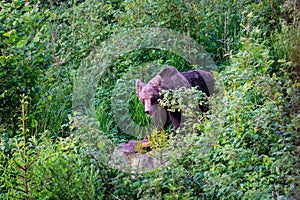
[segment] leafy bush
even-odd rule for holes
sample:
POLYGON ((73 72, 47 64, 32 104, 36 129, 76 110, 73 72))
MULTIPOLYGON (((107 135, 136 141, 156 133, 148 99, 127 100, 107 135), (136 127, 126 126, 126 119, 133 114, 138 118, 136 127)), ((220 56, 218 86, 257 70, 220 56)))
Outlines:
POLYGON ((294 189, 294 178, 298 171, 296 164, 297 160, 296 147, 291 141, 295 141, 297 137, 297 126, 294 120, 299 119, 299 116, 293 119, 288 116, 285 107, 287 103, 284 90, 291 87, 292 82, 288 81, 283 77, 278 77, 274 74, 268 75, 268 71, 272 66, 273 60, 269 57, 269 52, 265 46, 256 43, 244 43, 244 50, 231 58, 232 64, 220 74, 220 82, 224 88, 213 107, 218 110, 210 116, 211 120, 206 128, 209 134, 215 135, 216 139, 214 149, 211 155, 212 161, 210 162, 213 169, 205 174, 210 184, 205 185, 206 190, 211 192, 216 195, 215 198, 219 198, 223 196, 230 198, 234 196, 251 198, 279 198, 283 196, 291 194, 294 189))
MULTIPOLYGON (((46 35, 39 34, 40 29, 51 12, 48 10, 41 12, 38 4, 29 4, 21 0, 10 2, 0 3, 1 15, 0 19, 1 23, 0 39, 1 53, 0 61, 1 71, 0 75, 1 79, 0 86, 1 90, 0 99, 1 104, 0 117, 0 122, 4 127, 9 136, 14 136, 13 132, 17 130, 17 118, 20 114, 19 103, 21 94, 25 93, 30 101, 30 107, 27 109, 34 110, 37 102, 40 97, 40 92, 41 88, 39 84, 43 77, 43 70, 49 67, 51 57, 44 56, 48 53, 48 45, 50 38, 46 35)), ((37 122, 35 118, 30 115, 32 127, 35 128, 37 122)))

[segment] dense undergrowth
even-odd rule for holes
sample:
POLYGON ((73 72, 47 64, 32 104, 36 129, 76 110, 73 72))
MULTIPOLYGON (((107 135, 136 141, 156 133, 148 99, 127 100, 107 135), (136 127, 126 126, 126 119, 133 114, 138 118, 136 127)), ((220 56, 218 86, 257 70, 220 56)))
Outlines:
MULTIPOLYGON (((0 2, 0 52, 0 134, 0 199, 299 199, 300 137, 299 89, 300 57, 300 4, 297 0, 279 1, 252 1, 248 0, 230 1, 219 0, 215 1, 162 1, 141 0, 127 1, 114 0, 108 1, 31 1, 16 0, 0 2), (169 165, 156 170, 141 174, 129 174, 110 167, 108 163, 100 159, 107 140, 114 144, 130 140, 132 136, 122 133, 115 120, 112 112, 111 96, 117 82, 126 78, 126 73, 146 63, 175 66, 182 72, 196 67, 175 53, 152 48, 132 51, 120 56, 103 72, 96 91, 94 104, 101 131, 89 130, 97 144, 93 146, 85 143, 83 136, 86 130, 76 127, 76 118, 72 110, 73 85, 77 72, 85 58, 106 40, 121 32, 136 28, 159 27, 175 30, 190 36, 206 49, 218 66, 215 70, 218 92, 210 100, 210 111, 204 116, 195 116, 196 120, 183 127, 189 134, 184 139, 189 148, 177 149, 180 156, 169 165)), ((129 112, 124 113, 124 117, 132 118, 143 126, 150 121, 143 113, 143 108, 133 92, 129 102, 129 112)), ((195 114, 191 110, 186 112, 190 117, 195 114)))

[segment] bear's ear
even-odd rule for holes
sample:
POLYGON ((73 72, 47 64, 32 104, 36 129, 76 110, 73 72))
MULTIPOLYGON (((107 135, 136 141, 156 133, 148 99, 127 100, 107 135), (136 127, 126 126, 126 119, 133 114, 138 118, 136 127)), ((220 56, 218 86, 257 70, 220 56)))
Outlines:
POLYGON ((154 83, 154 87, 155 87, 159 90, 160 94, 161 92, 164 88, 162 87, 162 83, 161 79, 156 79, 156 81, 154 83))
POLYGON ((146 84, 141 81, 142 80, 137 79, 136 82, 136 92, 138 97, 141 97, 139 95, 142 89, 145 85, 146 84))

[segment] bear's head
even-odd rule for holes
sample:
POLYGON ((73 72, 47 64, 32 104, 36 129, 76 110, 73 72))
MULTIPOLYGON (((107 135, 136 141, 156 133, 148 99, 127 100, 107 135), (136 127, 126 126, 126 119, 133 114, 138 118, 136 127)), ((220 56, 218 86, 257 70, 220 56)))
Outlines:
POLYGON ((147 83, 147 84, 142 82, 141 80, 136 80, 136 87, 137 95, 139 99, 144 105, 145 109, 145 113, 148 115, 152 115, 151 110, 152 112, 153 105, 158 104, 158 100, 161 98, 162 90, 170 90, 168 89, 175 90, 180 88, 181 87, 185 87, 189 89, 190 85, 188 81, 176 68, 171 66, 167 66, 167 67, 162 68, 160 72, 147 83))
POLYGON ((158 104, 158 100, 161 98, 161 94, 162 88, 159 82, 153 83, 154 82, 150 82, 146 84, 144 83, 140 80, 136 80, 136 92, 139 99, 143 104, 145 108, 145 112, 147 115, 151 115, 151 109, 153 105, 158 104))

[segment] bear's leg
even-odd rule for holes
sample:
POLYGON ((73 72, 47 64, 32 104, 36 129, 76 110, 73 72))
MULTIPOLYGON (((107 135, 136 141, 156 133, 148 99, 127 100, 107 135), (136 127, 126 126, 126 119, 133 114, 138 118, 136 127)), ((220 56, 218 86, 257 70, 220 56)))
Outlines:
POLYGON ((180 126, 181 117, 181 113, 180 111, 177 111, 173 112, 169 112, 170 120, 173 124, 175 130, 179 128, 180 126))
POLYGON ((154 120, 157 130, 160 131, 163 129, 165 129, 167 122, 168 124, 169 118, 168 114, 166 110, 166 109, 163 108, 157 104, 154 104, 151 109, 151 114, 154 120))

